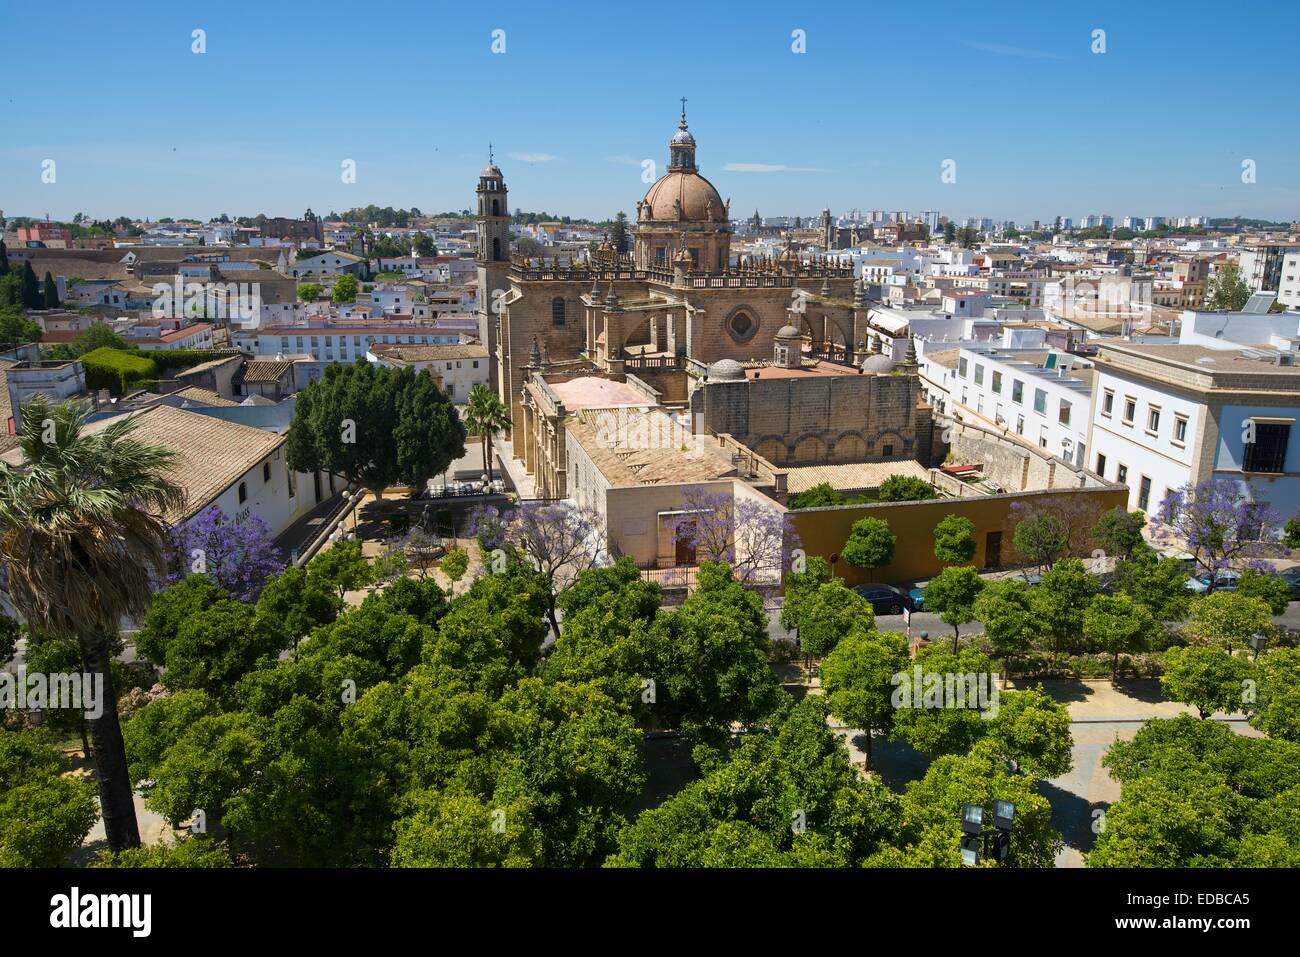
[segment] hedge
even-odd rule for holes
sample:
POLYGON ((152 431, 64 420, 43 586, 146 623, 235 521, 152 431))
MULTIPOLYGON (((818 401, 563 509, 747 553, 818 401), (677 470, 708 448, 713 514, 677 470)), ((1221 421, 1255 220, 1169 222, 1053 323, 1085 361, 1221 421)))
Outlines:
POLYGON ((147 387, 155 382, 158 376, 157 364, 146 354, 105 347, 101 347, 85 354, 80 358, 85 370, 87 388, 91 390, 108 389, 113 395, 121 396, 135 389, 147 387))

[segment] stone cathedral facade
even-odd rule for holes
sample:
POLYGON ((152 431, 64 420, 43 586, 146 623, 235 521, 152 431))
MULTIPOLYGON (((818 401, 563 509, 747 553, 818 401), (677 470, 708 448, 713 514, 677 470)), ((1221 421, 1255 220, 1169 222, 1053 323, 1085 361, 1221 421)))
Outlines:
POLYGON ((500 169, 491 163, 481 172, 477 189, 479 333, 492 361, 492 384, 511 411, 514 456, 523 458, 528 423, 526 386, 532 375, 584 373, 615 377, 632 374, 661 393, 666 404, 709 410, 741 439, 753 435, 774 458, 808 462, 913 457, 917 450, 919 380, 866 352, 868 297, 848 262, 799 255, 789 243, 773 258, 736 257, 731 250, 730 204, 698 170, 695 139, 683 115, 669 142, 669 167, 637 203, 633 250, 622 254, 607 245, 582 262, 511 257, 506 181, 500 169), (888 401, 863 403, 859 416, 842 401, 833 402, 835 424, 819 423, 817 407, 827 408, 828 376, 895 375, 908 380, 873 387, 845 382, 835 393, 889 394, 888 401), (747 369, 755 370, 753 386, 763 388, 765 400, 795 405, 794 415, 762 416, 755 401, 752 427, 738 420, 747 369), (782 385, 760 382, 760 368, 773 365, 785 355, 782 385), (794 423, 818 438, 772 432, 778 419, 794 423), (709 402, 694 394, 712 380, 727 394, 709 402), (876 408, 892 410, 887 424, 870 422, 876 408), (836 431, 854 434, 840 440, 836 431))

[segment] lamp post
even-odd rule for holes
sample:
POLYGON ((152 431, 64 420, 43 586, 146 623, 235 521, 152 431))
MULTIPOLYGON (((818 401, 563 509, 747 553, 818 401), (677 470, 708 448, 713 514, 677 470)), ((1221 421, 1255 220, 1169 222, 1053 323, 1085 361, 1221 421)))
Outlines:
POLYGON ((961 829, 961 854, 963 866, 976 866, 983 858, 990 858, 1001 865, 1008 860, 1010 849, 1010 837, 1014 822, 1016 807, 1013 802, 995 799, 993 825, 990 829, 984 826, 985 811, 982 805, 964 804, 962 808, 961 829))
POLYGON ((1250 637, 1249 642, 1253 652, 1252 661, 1257 660, 1259 653, 1266 648, 1268 642, 1268 638, 1264 633, 1257 632, 1250 637))

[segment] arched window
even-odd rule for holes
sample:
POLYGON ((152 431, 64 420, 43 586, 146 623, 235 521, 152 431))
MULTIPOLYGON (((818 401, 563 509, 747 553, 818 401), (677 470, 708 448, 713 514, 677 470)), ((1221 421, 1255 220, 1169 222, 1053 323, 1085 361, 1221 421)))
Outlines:
POLYGON ((492 255, 493 261, 500 261, 501 257, 501 244, 499 238, 493 238, 492 242, 493 256, 492 255))
POLYGON ((240 482, 238 489, 238 501, 241 505, 247 500, 247 492, 246 483, 240 482))
POLYGON ((492 201, 492 215, 496 216, 500 215, 500 207, 499 200, 494 198, 492 201))
POLYGON ((554 326, 565 326, 566 310, 565 298, 556 296, 552 299, 552 317, 554 326))

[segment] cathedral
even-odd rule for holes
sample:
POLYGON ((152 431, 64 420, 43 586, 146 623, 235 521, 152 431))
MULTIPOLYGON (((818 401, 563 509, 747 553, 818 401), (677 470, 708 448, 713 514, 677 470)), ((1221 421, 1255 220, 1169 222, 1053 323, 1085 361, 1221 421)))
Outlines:
MULTIPOLYGON (((623 254, 606 245, 580 261, 511 256, 507 189, 501 169, 492 162, 481 172, 477 191, 479 332, 492 361, 492 384, 511 412, 513 455, 528 462, 528 385, 534 374, 625 378, 630 375, 659 393, 663 406, 701 411, 703 385, 766 378, 819 380, 822 392, 830 379, 894 372, 885 356, 867 354, 867 289, 855 279, 850 262, 799 254, 788 240, 779 255, 759 257, 733 255, 730 204, 698 169, 696 141, 683 114, 668 144, 668 168, 637 203, 633 250, 623 254)), ((787 434, 767 435, 764 454, 776 462, 863 461, 912 454, 913 437, 873 446, 868 410, 859 407, 853 437, 840 437, 844 427, 801 423, 795 407, 787 434)), ((913 375, 908 388, 890 400, 914 420, 918 392, 913 375)), ((797 406, 800 400, 788 382, 783 393, 797 406)), ((729 427, 736 429, 735 415, 726 416, 729 427)))

